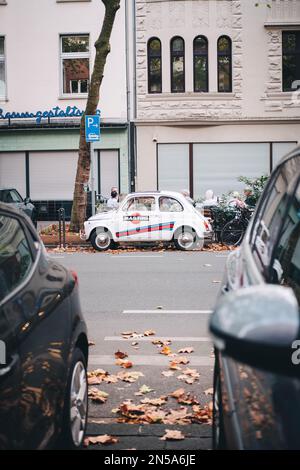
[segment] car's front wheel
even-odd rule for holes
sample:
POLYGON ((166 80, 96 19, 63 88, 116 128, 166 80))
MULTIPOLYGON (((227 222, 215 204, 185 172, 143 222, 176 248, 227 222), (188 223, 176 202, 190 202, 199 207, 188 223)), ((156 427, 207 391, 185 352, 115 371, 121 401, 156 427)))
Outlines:
POLYGON ((175 232, 174 237, 174 243, 177 249, 185 251, 192 250, 197 246, 199 240, 196 233, 195 232, 192 228, 188 227, 181 227, 175 232))
POLYGON ((75 348, 74 352, 68 380, 64 407, 62 431, 61 432, 60 446, 69 449, 76 449, 80 448, 83 442, 87 424, 88 410, 88 397, 87 374, 87 368, 85 356, 79 348, 75 348))
POLYGON ((91 235, 90 240, 93 247, 98 251, 105 251, 111 248, 113 248, 114 244, 111 233, 106 229, 101 227, 96 229, 95 229, 91 235))

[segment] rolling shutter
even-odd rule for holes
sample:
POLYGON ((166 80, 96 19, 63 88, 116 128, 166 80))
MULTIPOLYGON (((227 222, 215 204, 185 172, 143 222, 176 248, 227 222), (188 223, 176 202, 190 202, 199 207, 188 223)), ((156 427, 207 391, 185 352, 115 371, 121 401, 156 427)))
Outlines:
POLYGON ((29 165, 30 171, 30 197, 34 200, 72 200, 77 166, 78 152, 36 152, 30 154, 30 161, 29 165))
POLYGON ((26 196, 26 182, 25 157, 25 153, 0 153, 0 187, 16 188, 23 198, 26 196))

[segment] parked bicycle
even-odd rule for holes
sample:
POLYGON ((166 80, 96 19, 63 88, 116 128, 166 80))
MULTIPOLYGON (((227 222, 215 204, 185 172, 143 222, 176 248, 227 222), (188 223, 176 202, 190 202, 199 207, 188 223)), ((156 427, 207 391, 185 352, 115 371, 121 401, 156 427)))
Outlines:
POLYGON ((226 223, 221 232, 221 242, 226 245, 231 246, 237 246, 241 243, 250 220, 253 213, 253 209, 246 208, 236 209, 235 216, 227 223, 226 223))

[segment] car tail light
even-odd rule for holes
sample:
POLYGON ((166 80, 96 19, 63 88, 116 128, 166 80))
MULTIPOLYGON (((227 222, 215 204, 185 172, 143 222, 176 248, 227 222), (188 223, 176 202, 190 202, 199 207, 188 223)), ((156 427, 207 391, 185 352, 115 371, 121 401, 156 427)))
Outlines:
POLYGON ((205 229, 206 231, 210 231, 211 229, 210 224, 205 220, 204 219, 204 223, 205 229))
POLYGON ((70 272, 75 282, 75 285, 78 285, 78 276, 76 272, 77 271, 71 270, 70 271, 70 272))

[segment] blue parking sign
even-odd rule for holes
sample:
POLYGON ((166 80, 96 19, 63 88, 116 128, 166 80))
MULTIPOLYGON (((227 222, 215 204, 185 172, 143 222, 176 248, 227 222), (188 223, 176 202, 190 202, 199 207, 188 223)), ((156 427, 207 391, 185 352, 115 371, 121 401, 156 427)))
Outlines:
POLYGON ((99 141, 100 139, 100 115, 86 115, 85 118, 85 130, 86 142, 92 142, 99 141))

